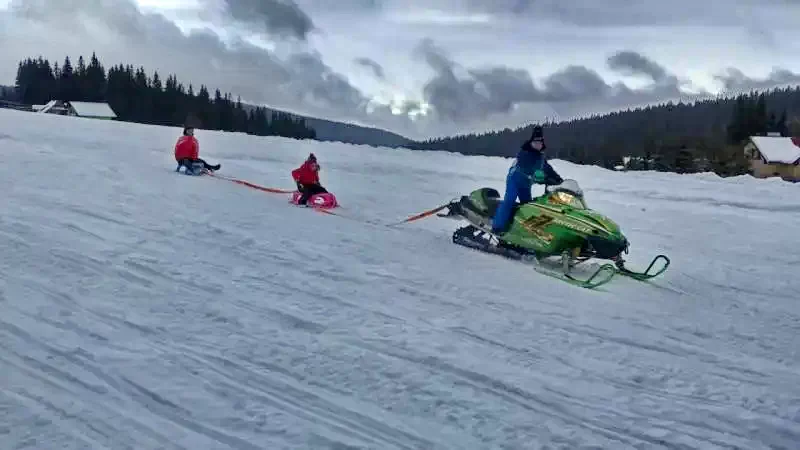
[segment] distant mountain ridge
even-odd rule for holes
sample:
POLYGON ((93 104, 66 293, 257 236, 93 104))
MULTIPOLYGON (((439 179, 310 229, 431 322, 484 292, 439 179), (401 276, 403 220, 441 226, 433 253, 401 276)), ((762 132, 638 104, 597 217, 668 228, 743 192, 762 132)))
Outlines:
MULTIPOLYGON (((396 133, 379 128, 363 126, 291 113, 273 108, 263 107, 270 113, 274 111, 284 113, 306 121, 307 125, 316 130, 317 140, 324 141, 336 141, 350 144, 380 146, 395 148, 414 144, 415 141, 396 133)), ((245 109, 257 107, 256 105, 244 104, 245 109)))

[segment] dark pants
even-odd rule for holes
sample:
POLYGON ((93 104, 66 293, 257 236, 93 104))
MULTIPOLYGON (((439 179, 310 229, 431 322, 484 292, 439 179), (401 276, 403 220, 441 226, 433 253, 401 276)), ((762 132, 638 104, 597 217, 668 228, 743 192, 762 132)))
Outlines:
POLYGON ((507 175, 505 192, 503 200, 497 209, 492 221, 492 232, 498 235, 502 234, 508 229, 514 214, 514 209, 517 197, 522 204, 532 201, 531 189, 532 185, 530 180, 521 172, 515 169, 511 169, 507 175))
POLYGON ((194 163, 201 163, 206 170, 211 170, 215 171, 220 169, 220 164, 212 165, 208 164, 205 160, 198 158, 199 159, 184 158, 178 161, 178 168, 175 170, 178 171, 182 165, 183 166, 191 169, 194 163))
POLYGON ((327 193, 328 191, 323 187, 319 184, 304 185, 297 183, 298 190, 303 194, 298 201, 298 204, 305 205, 311 196, 322 193, 327 193))

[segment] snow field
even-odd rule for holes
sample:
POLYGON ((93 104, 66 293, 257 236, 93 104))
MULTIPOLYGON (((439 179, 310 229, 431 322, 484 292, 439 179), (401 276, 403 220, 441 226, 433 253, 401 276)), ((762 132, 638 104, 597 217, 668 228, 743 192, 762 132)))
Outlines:
POLYGON ((222 180, 176 175, 171 151, 180 129, 0 110, 0 177, 5 184, 0 225, 0 448, 225 448, 246 449, 359 448, 382 449, 795 448, 800 439, 800 313, 797 276, 798 186, 770 180, 650 173, 618 173, 556 161, 553 166, 564 176, 580 181, 590 205, 619 222, 632 242, 630 262, 641 266, 657 253, 669 254, 673 264, 663 278, 648 284, 620 278, 595 293, 544 277, 517 263, 455 246, 449 239, 458 222, 434 218, 394 227, 385 226, 485 185, 502 189, 509 160, 198 131, 202 157, 222 163, 222 173, 275 188, 292 188, 290 173, 312 151, 321 159, 323 184, 339 197, 345 219, 290 206, 285 195, 267 194, 222 180))

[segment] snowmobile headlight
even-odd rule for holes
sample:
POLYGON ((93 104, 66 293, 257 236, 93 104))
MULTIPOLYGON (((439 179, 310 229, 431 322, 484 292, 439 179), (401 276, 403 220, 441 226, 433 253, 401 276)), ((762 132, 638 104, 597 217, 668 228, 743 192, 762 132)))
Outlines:
POLYGON ((558 203, 566 205, 571 205, 574 200, 574 196, 568 192, 560 191, 553 194, 553 199, 558 203))
POLYGON ((562 204, 577 209, 586 209, 586 206, 583 200, 583 198, 572 193, 565 191, 556 191, 550 196, 550 201, 557 204, 562 204))

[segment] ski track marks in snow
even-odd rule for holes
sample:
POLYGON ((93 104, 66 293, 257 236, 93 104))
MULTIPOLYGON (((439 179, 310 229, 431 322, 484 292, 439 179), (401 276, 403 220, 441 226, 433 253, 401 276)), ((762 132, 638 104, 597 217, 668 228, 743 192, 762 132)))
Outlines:
POLYGON ((171 151, 177 129, 0 111, 3 160, 0 174, 7 183, 0 223, 0 447, 18 448, 447 449, 484 448, 584 449, 795 448, 800 436, 798 284, 788 269, 798 258, 787 249, 796 246, 796 186, 768 181, 650 173, 622 174, 555 161, 556 169, 582 183, 592 205, 620 222, 633 242, 631 260, 643 264, 657 252, 669 253, 673 264, 663 278, 646 284, 622 278, 595 293, 538 275, 518 263, 454 246, 449 238, 457 222, 432 218, 398 227, 383 226, 482 186, 501 186, 509 160, 199 132, 204 158, 222 161, 225 172, 261 184, 286 188, 289 172, 312 150, 323 163, 323 182, 340 197, 352 221, 287 206, 286 196, 261 193, 226 181, 173 174, 171 151), (769 198, 768 212, 752 207, 752 193, 769 198))

